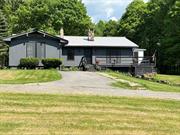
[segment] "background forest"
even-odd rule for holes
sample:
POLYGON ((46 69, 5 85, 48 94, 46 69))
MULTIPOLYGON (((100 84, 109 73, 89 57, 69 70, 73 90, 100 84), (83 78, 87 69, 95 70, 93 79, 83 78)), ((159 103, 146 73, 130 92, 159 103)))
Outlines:
MULTIPOLYGON (((81 0, 0 0, 0 38, 1 40, 3 36, 8 36, 14 33, 19 33, 30 30, 34 28, 38 29, 43 30, 52 34, 58 34, 61 27, 63 27, 66 35, 87 35, 88 28, 95 29, 96 36, 125 36, 131 40, 136 43, 142 48, 147 48, 147 56, 152 56, 155 52, 158 56, 158 67, 173 65, 180 65, 180 0, 151 0, 147 3, 144 3, 143 0, 135 0, 127 7, 126 11, 122 17, 117 21, 111 20, 107 22, 103 21, 100 21, 96 24, 93 23, 87 13, 86 7, 81 0)), ((2 51, 7 50, 5 46, 0 40, 0 56, 2 51)))

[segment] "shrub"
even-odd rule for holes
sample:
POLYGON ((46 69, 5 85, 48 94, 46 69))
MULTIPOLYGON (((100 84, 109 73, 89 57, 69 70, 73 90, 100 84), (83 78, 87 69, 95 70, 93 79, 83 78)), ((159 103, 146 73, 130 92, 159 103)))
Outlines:
POLYGON ((45 58, 47 59, 42 59, 42 63, 45 69, 56 68, 60 67, 60 66, 62 63, 61 59, 55 58, 45 58))
POLYGON ((37 58, 22 58, 20 61, 20 66, 19 64, 20 68, 34 69, 39 65, 39 59, 37 58))

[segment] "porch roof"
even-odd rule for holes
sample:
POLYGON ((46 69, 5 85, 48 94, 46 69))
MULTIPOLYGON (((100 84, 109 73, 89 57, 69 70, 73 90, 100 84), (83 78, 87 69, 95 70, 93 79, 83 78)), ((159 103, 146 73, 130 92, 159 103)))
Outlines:
POLYGON ((95 36, 94 41, 89 41, 87 37, 83 36, 66 36, 63 38, 69 41, 69 43, 65 46, 68 47, 126 47, 135 48, 139 47, 139 46, 125 37, 96 37, 95 36))

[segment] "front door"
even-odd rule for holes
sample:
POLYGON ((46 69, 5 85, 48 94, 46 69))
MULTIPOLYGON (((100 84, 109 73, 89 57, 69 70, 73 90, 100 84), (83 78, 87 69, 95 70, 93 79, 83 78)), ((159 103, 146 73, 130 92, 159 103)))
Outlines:
POLYGON ((92 64, 92 49, 90 48, 85 48, 84 51, 84 55, 86 58, 88 64, 92 64))

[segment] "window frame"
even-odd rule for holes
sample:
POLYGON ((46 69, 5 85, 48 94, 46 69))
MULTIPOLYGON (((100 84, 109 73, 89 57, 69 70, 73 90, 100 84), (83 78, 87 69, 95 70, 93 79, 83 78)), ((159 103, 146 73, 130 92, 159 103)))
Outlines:
POLYGON ((38 49, 38 42, 40 46, 43 46, 43 57, 39 59, 47 58, 46 57, 46 43, 45 42, 41 42, 32 41, 28 42, 25 42, 24 45, 26 45, 26 58, 39 58, 38 53, 39 52, 38 49), (31 45, 33 49, 32 50, 33 57, 27 55, 31 53, 28 52, 28 46, 29 44, 27 43, 35 43, 31 45))
POLYGON ((36 57, 36 46, 36 42, 32 41, 30 41, 23 44, 27 45, 26 46, 26 58, 32 58, 36 57), (33 47, 31 48, 32 50, 31 51, 33 52, 29 53, 28 46, 33 47), (35 44, 29 44, 31 43, 35 43, 35 44), (32 56, 28 55, 31 54, 32 54, 32 56))
POLYGON ((68 48, 67 51, 67 61, 74 61, 75 59, 75 50, 71 48, 68 48))

